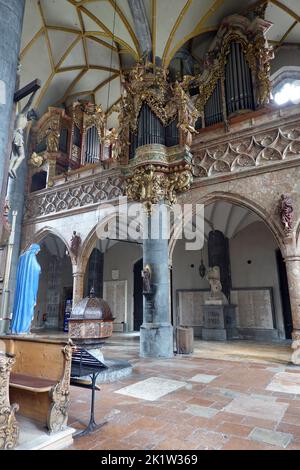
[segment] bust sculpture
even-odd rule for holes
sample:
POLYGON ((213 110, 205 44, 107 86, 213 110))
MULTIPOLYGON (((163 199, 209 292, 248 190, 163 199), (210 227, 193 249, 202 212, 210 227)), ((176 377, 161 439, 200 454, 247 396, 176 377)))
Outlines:
POLYGON ((214 301, 218 304, 222 303, 223 304, 228 304, 228 301, 226 297, 222 291, 222 285, 220 279, 220 270, 219 266, 213 266, 215 267, 211 267, 208 269, 207 280, 209 281, 211 290, 209 299, 209 303, 213 303, 214 301))

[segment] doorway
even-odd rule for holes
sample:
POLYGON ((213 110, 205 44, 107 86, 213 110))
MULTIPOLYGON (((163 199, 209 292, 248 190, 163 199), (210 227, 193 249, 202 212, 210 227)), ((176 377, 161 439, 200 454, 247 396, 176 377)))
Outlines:
POLYGON ((140 328, 143 322, 143 280, 141 274, 143 267, 143 259, 141 259, 135 263, 134 268, 134 331, 140 331, 140 328))
POLYGON ((287 339, 292 339, 292 334, 293 326, 291 309, 289 293, 288 282, 285 263, 280 250, 276 250, 276 255, 278 270, 281 298, 283 312, 283 316, 286 338, 287 339))

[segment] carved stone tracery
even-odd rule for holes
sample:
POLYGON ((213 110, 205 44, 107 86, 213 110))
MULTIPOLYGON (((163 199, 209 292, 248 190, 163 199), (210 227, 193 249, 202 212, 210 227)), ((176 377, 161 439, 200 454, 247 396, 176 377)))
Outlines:
POLYGON ((95 204, 105 200, 112 200, 124 194, 124 184, 122 178, 117 175, 115 176, 109 176, 104 179, 100 178, 79 184, 76 182, 68 187, 44 192, 38 195, 30 195, 26 201, 26 208, 25 219, 29 219, 43 216, 86 206, 86 205, 95 204))
POLYGON ((300 149, 300 127, 298 128, 293 124, 289 126, 281 128, 280 127, 263 132, 258 130, 254 135, 236 138, 232 136, 231 141, 218 144, 212 144, 200 149, 195 149, 192 162, 193 168, 193 173, 195 177, 209 177, 217 174, 237 171, 244 168, 261 166, 267 163, 281 161, 299 155, 300 149))

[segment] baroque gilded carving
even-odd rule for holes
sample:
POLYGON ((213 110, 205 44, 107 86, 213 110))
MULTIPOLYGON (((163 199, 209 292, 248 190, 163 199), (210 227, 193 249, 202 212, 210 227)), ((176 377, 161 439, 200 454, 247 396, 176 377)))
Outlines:
POLYGON ((9 396, 9 380, 10 372, 15 362, 14 357, 6 354, 0 353, 0 450, 6 450, 13 449, 17 443, 19 435, 19 426, 15 417, 15 413, 18 411, 19 407, 17 404, 10 405, 9 396))
POLYGON ((44 163, 46 159, 45 156, 37 154, 36 152, 33 152, 29 160, 29 165, 35 168, 40 168, 44 163))
POLYGON ((47 423, 48 429, 51 433, 61 431, 67 425, 68 417, 68 413, 70 402, 70 386, 71 368, 72 354, 73 344, 70 340, 70 343, 63 348, 63 352, 65 360, 64 375, 60 382, 55 385, 50 392, 50 397, 52 401, 51 407, 49 413, 47 423))
POLYGON ((79 185, 78 180, 71 185, 62 189, 54 189, 46 191, 42 194, 38 195, 29 195, 26 201, 26 210, 25 219, 29 219, 57 213, 98 203, 105 200, 111 200, 123 195, 124 191, 124 183, 120 176, 113 175, 103 178, 95 179, 88 182, 83 182, 79 185))
POLYGON ((236 42, 240 43, 253 76, 256 93, 256 100, 257 104, 262 106, 268 103, 270 98, 270 62, 274 57, 273 48, 268 45, 265 34, 272 24, 261 18, 256 17, 252 22, 245 17, 238 15, 233 15, 224 19, 218 32, 204 60, 204 70, 199 76, 191 77, 186 86, 193 81, 193 86, 199 85, 199 96, 195 102, 196 108, 202 113, 205 105, 213 92, 219 79, 225 80, 225 67, 226 65, 231 43, 236 42))
POLYGON ((174 166, 167 166, 147 164, 137 168, 132 175, 128 176, 126 180, 126 195, 131 200, 144 203, 147 210, 150 212, 152 204, 156 204, 163 200, 170 205, 175 204, 177 200, 176 193, 187 191, 190 187, 193 179, 192 176, 191 167, 188 163, 184 163, 174 166))
POLYGON ((208 145, 199 150, 195 150, 192 162, 193 168, 193 173, 195 177, 207 177, 222 173, 238 171, 244 168, 257 167, 265 164, 271 162, 281 161, 299 155, 300 147, 300 127, 298 128, 293 124, 286 127, 269 130, 263 132, 258 130, 256 134, 239 138, 232 137, 231 141, 222 143, 217 145, 215 144, 208 145))
POLYGON ((138 119, 143 104, 147 104, 151 110, 161 122, 166 127, 178 118, 178 129, 179 127, 182 136, 181 141, 182 145, 190 145, 192 133, 196 133, 195 124, 199 116, 198 112, 189 96, 185 90, 185 83, 181 84, 177 82, 173 84, 168 83, 168 71, 165 69, 147 62, 144 64, 138 63, 137 66, 125 75, 125 93, 121 101, 119 119, 119 137, 121 149, 125 151, 128 147, 129 143, 129 132, 136 133, 138 128, 138 119))

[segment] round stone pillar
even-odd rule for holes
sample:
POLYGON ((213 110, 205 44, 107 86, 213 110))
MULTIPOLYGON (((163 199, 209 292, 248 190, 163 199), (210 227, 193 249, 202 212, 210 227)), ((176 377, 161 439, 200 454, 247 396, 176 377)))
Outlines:
MULTIPOLYGON (((150 216, 147 220, 149 237, 144 239, 143 244, 143 258, 144 266, 149 265, 151 270, 151 293, 144 293, 144 311, 143 324, 140 331, 140 353, 141 357, 161 357, 168 358, 173 357, 173 328, 170 322, 170 280, 169 267, 168 244, 168 239, 159 229, 156 237, 151 237, 151 224, 157 224, 150 216)), ((162 218, 166 216, 166 212, 159 210, 162 218)))
POLYGON ((81 300, 83 299, 84 289, 84 273, 82 272, 77 272, 73 273, 73 306, 81 300))
POLYGON ((15 91, 17 73, 18 59, 22 30, 25 0, 0 0, 0 187, 1 199, 0 209, 1 213, 5 196, 9 162, 9 153, 8 148, 9 138, 12 122, 12 115, 14 103, 13 99, 15 91))
POLYGON ((292 337, 293 339, 292 348, 294 352, 291 359, 294 364, 300 364, 300 256, 288 256, 283 259, 285 260, 288 282, 290 301, 292 315, 293 327, 292 337))

